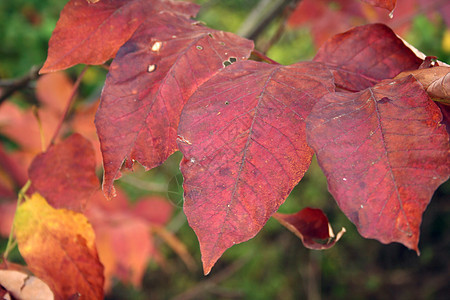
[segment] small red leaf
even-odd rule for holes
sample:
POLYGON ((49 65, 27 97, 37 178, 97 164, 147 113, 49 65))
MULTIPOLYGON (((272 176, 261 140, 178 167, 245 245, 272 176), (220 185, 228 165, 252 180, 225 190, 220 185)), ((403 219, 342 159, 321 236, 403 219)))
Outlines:
POLYGON ((316 61, 325 63, 332 71, 335 77, 336 85, 341 88, 352 91, 359 91, 372 86, 382 80, 392 78, 403 71, 417 69, 422 62, 395 34, 390 28, 382 24, 372 24, 368 25, 356 27, 344 33, 338 34, 326 42, 318 51, 314 59, 316 61))
POLYGON ((371 5, 378 7, 384 8, 391 12, 393 11, 396 5, 396 0, 361 0, 363 1, 370 4, 371 5))
POLYGON ((99 182, 95 172, 95 155, 91 143, 79 134, 74 134, 59 144, 51 146, 48 151, 37 156, 33 161, 29 169, 29 177, 32 182, 32 187, 45 197, 49 203, 55 208, 67 208, 76 211, 82 211, 88 198, 99 188, 99 182))
POLYGON ((120 176, 120 168, 124 162, 130 168, 135 160, 147 168, 152 168, 164 162, 176 149, 176 132, 182 107, 198 86, 224 67, 224 63, 232 58, 239 60, 246 59, 253 48, 253 43, 236 35, 207 28, 174 14, 162 13, 141 26, 127 43, 122 47, 111 65, 102 95, 100 106, 96 116, 96 125, 101 144, 105 171, 103 187, 106 197, 111 198, 114 194, 113 181, 120 176))
POLYGON ((49 43, 48 57, 40 73, 50 72, 65 69, 77 64, 101 64, 114 57, 119 48, 127 41, 142 22, 155 16, 163 10, 167 10, 182 14, 187 17, 195 16, 200 7, 190 2, 151 0, 103 0, 93 4, 85 0, 70 0, 63 9, 49 43))
POLYGON ((318 250, 331 248, 340 238, 345 231, 344 227, 341 232, 339 232, 336 238, 325 214, 320 209, 310 208, 307 207, 296 213, 291 214, 276 213, 272 216, 301 239, 305 247, 318 250))
POLYGON ((430 99, 419 82, 411 76, 394 81, 385 81, 358 93, 338 93, 325 95, 314 108, 307 121, 307 130, 308 142, 315 151, 320 165, 327 177, 329 189, 343 211, 356 226, 364 237, 377 239, 384 243, 399 242, 411 249, 418 251, 419 229, 423 213, 435 189, 449 177, 450 169, 450 158, 449 137, 444 127, 440 123, 442 115, 436 105, 430 99))
POLYGON ((309 166, 313 151, 306 144, 304 130, 304 121, 318 98, 334 89, 331 73, 321 64, 306 62, 289 66, 273 65, 249 61, 235 63, 219 73, 200 87, 187 103, 183 111, 178 131, 179 137, 178 144, 184 156, 180 168, 185 180, 184 185, 185 199, 184 208, 189 224, 195 231, 199 240, 205 274, 209 273, 212 267, 225 250, 235 244, 246 241, 255 236, 270 217, 284 201, 292 189, 299 181, 309 166))

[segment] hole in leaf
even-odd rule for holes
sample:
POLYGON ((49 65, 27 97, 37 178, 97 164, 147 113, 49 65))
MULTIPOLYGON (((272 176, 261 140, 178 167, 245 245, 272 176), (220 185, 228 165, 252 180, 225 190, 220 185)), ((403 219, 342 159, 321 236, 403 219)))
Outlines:
POLYGON ((230 57, 229 60, 232 64, 233 63, 237 61, 238 60, 234 57, 230 57))
POLYGON ((155 42, 152 47, 151 49, 154 53, 155 52, 159 51, 162 45, 162 43, 158 41, 159 42, 155 42))
POLYGON ((387 103, 393 101, 387 97, 382 97, 384 98, 381 98, 378 102, 382 104, 387 103))
POLYGON ((147 72, 151 73, 155 71, 156 69, 156 65, 154 64, 150 64, 149 66, 148 64, 147 72))
POLYGON ((229 103, 229 101, 225 101, 225 105, 228 105, 229 103))
POLYGON ((228 61, 224 61, 223 63, 224 67, 226 67, 232 64, 232 63, 227 60, 228 61))
POLYGON ((208 33, 208 35, 210 38, 214 38, 212 34, 210 33, 208 33))
POLYGON ((203 47, 199 45, 198 46, 197 44, 196 49, 201 50, 203 50, 203 47))

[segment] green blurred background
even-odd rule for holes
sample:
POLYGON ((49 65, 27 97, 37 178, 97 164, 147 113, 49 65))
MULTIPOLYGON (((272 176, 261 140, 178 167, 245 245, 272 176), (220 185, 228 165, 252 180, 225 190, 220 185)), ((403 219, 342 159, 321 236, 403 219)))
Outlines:
MULTIPOLYGON (((181 208, 182 202, 182 176, 177 168, 182 154, 176 153, 163 165, 146 173, 138 171, 124 176, 118 184, 126 190, 132 199, 148 194, 158 194, 169 198, 178 208, 168 226, 186 245, 198 264, 197 271, 189 271, 175 253, 161 241, 156 241, 168 263, 163 269, 152 261, 143 281, 141 290, 118 282, 107 299, 308 299, 448 299, 450 292, 448 281, 450 277, 450 226, 450 182, 445 183, 438 189, 423 217, 420 245, 421 257, 399 244, 382 245, 378 241, 363 239, 356 229, 340 211, 327 189, 325 178, 315 160, 306 175, 281 208, 280 212, 295 212, 307 206, 322 208, 336 232, 345 227, 347 232, 334 248, 323 251, 313 251, 304 248, 300 240, 272 219, 254 239, 229 249, 214 267, 210 275, 206 277, 201 274, 200 257, 197 239, 187 224, 181 208)), ((1 0, 0 5, 0 79, 17 77, 27 73, 31 66, 42 64, 46 58, 47 44, 65 0, 1 0)), ((404 38, 425 53, 436 56, 443 61, 450 62, 450 50, 444 47, 444 36, 449 33, 443 21, 430 20, 427 16, 416 14, 411 19, 412 27, 404 38)), ((225 1, 197 1, 205 6, 197 17, 213 28, 236 32, 259 0, 225 1)), ((277 43, 268 50, 268 57, 285 64, 303 60, 311 59, 316 51, 308 28, 287 28, 277 43)), ((97 99, 107 72, 99 67, 91 67, 82 82, 80 99, 97 99)), ((277 29, 282 20, 274 20, 259 39, 268 39, 277 29)), ((75 77, 81 67, 74 67, 67 72, 75 77)))

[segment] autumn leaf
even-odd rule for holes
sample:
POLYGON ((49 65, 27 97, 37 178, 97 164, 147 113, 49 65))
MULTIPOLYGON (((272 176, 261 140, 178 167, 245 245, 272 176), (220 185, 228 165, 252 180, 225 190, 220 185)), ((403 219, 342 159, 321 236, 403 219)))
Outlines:
POLYGON ((70 0, 63 9, 49 43, 48 57, 40 72, 40 74, 65 69, 77 64, 101 64, 114 57, 119 48, 131 37, 133 33, 144 21, 156 16, 162 11, 168 10, 177 13, 186 17, 195 16, 199 9, 197 5, 192 3, 179 1, 147 0, 102 0, 94 4, 84 0, 70 0))
POLYGON ((396 5, 396 0, 361 0, 374 6, 384 8, 391 12, 393 11, 396 5))
POLYGON ((183 105, 199 85, 223 68, 226 62, 247 59, 253 47, 252 42, 230 33, 213 30, 174 14, 161 13, 141 26, 132 37, 119 51, 110 68, 102 95, 99 109, 96 116, 96 125, 102 149, 104 165, 103 191, 108 198, 114 197, 113 181, 120 176, 120 168, 125 161, 125 167, 131 167, 134 161, 139 161, 145 168, 152 168, 162 163, 176 150, 176 132, 183 105))
POLYGON ((81 212, 84 208, 88 199, 95 191, 99 189, 99 181, 95 172, 95 154, 91 143, 79 134, 74 134, 59 144, 51 146, 46 152, 39 155, 34 159, 29 169, 29 177, 32 182, 32 188, 42 194, 54 208, 65 208, 81 212))
POLYGON ((84 215, 65 209, 55 209, 48 205, 45 199, 36 192, 24 203, 18 207, 14 223, 15 233, 19 249, 29 268, 34 274, 48 284, 57 299, 67 299, 78 292, 84 299, 103 299, 103 267, 99 261, 95 244, 95 233, 84 215))
MULTIPOLYGON (((23 108, 11 102, 2 103, 0 107, 0 133, 10 139, 18 145, 19 149, 9 155, 10 162, 18 166, 15 173, 21 173, 14 176, 26 178, 28 169, 34 157, 48 147, 51 139, 59 125, 73 89, 73 86, 68 77, 63 73, 55 73, 39 77, 36 83, 36 96, 40 103, 40 107, 36 110, 32 107, 23 108), (36 114, 39 116, 40 124, 37 119, 36 114)), ((17 182, 24 184, 26 180, 21 180, 17 182)))
MULTIPOLYGON (((405 19, 426 9, 425 7, 421 6, 418 0, 400 1, 397 3, 394 15, 396 17, 391 19, 385 9, 380 9, 364 2, 360 0, 301 0, 289 18, 287 23, 292 27, 309 27, 313 38, 314 44, 318 48, 334 35, 348 30, 352 27, 371 23, 383 23, 394 29, 397 34, 403 35, 407 33, 411 26, 411 22, 398 22, 398 20, 405 19)), ((427 5, 439 6, 438 0, 428 0, 427 5)))
POLYGON ((236 63, 226 68, 201 86, 187 103, 183 111, 178 131, 178 145, 184 156, 180 168, 184 178, 184 191, 185 195, 184 210, 190 226, 194 229, 200 243, 204 271, 207 275, 214 264, 226 249, 254 237, 283 202, 308 168, 313 154, 305 142, 304 121, 317 100, 323 95, 334 90, 331 73, 320 63, 304 62, 289 66, 272 65, 250 61, 236 63))
POLYGON ((338 241, 345 231, 344 228, 335 236, 326 216, 320 209, 311 208, 307 207, 296 213, 292 214, 275 213, 273 217, 297 236, 301 239, 305 247, 318 250, 331 248, 338 241))
POLYGON ((48 109, 53 111, 57 115, 63 115, 67 105, 67 103, 72 95, 74 86, 68 76, 65 72, 54 72, 56 73, 47 74, 39 77, 36 83, 36 91, 35 89, 36 96, 41 104, 45 104, 48 109))
POLYGON ((408 70, 414 70, 418 68, 422 62, 395 34, 390 28, 382 24, 372 24, 356 27, 344 33, 338 34, 326 42, 318 51, 313 61, 325 63, 332 71, 336 82, 336 86, 342 89, 353 91, 360 91, 372 86, 384 79, 393 78, 401 72, 408 70))
POLYGON ((435 103, 429 99, 421 84, 410 76, 397 80, 385 81, 358 93, 335 93, 324 96, 314 108, 307 121, 307 132, 308 142, 315 151, 320 165, 327 178, 329 190, 336 200, 340 208, 357 227, 362 236, 376 239, 384 243, 399 242, 418 252, 419 231, 422 215, 435 189, 449 177, 450 170, 449 137, 444 127, 440 123, 442 115, 435 103))
POLYGON ((48 285, 38 278, 15 270, 0 270, 0 299, 23 299, 46 300, 50 300, 54 299, 54 296, 48 285), (2 289, 4 288, 5 293, 2 296, 2 289), (8 294, 9 298, 6 298, 5 294, 8 294))
POLYGON ((141 286, 142 278, 147 267, 148 261, 158 254, 151 232, 151 227, 156 225, 161 226, 166 224, 171 216, 173 209, 170 203, 163 198, 154 196, 139 199, 135 206, 129 205, 126 195, 119 190, 116 198, 112 201, 107 201, 100 190, 89 202, 85 213, 92 225, 96 234, 96 243, 100 259, 105 269, 105 291, 111 290, 113 276, 125 283, 130 283, 137 287, 141 286))
POLYGON ((433 67, 403 72, 397 75, 395 78, 402 78, 407 76, 412 75, 422 84, 424 88, 428 93, 431 98, 441 101, 445 103, 450 104, 450 67, 442 66, 433 67))

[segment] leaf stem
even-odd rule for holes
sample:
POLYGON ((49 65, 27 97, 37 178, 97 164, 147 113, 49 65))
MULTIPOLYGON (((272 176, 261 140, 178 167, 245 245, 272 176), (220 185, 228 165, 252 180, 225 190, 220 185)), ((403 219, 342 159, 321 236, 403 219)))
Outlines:
POLYGON ((35 106, 33 106, 32 109, 33 114, 35 117, 38 123, 39 132, 40 134, 41 144, 41 148, 42 152, 45 152, 46 149, 45 144, 45 135, 43 129, 41 120, 39 116, 38 108, 35 106))
POLYGON ((75 100, 75 97, 79 86, 83 77, 89 66, 87 65, 86 65, 81 72, 76 81, 73 87, 71 95, 68 102, 67 103, 66 107, 60 122, 59 123, 49 144, 50 145, 54 144, 55 141, 60 131, 65 119, 66 119, 72 105, 75 100))
POLYGON ((253 50, 251 54, 255 57, 261 60, 261 61, 265 61, 271 64, 275 64, 279 65, 280 63, 277 62, 268 57, 263 53, 257 50, 253 50))
MULTIPOLYGON (((9 254, 14 248, 17 244, 17 242, 14 238, 14 222, 12 223, 11 228, 8 240, 3 256, 3 260, 5 260, 6 261, 9 254)), ((26 197, 26 193, 30 186, 31 186, 31 182, 29 179, 18 193, 17 202, 17 206, 16 211, 17 213, 17 209, 20 205, 24 197, 25 199, 26 197)))

